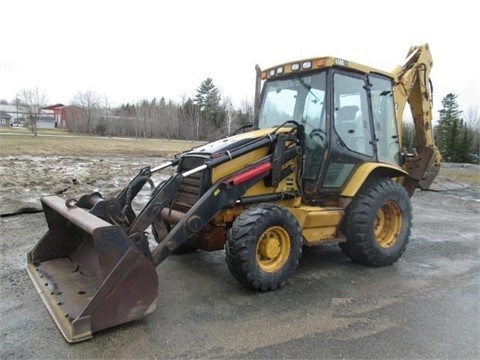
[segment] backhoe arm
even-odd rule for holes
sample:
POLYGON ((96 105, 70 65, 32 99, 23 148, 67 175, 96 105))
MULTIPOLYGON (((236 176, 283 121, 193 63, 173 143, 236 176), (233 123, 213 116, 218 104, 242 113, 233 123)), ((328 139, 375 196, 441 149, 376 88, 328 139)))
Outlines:
POLYGON ((395 77, 394 92, 394 99, 397 105, 396 116, 398 123, 399 133, 401 133, 401 126, 404 110, 407 103, 409 104, 413 118, 417 141, 417 153, 406 157, 403 167, 408 173, 410 177, 404 184, 411 195, 418 184, 423 189, 427 189, 436 177, 438 173, 441 161, 441 156, 434 142, 432 124, 432 96, 430 84, 430 73, 433 63, 432 58, 428 44, 424 44, 419 46, 412 46, 409 51, 405 64, 396 68, 393 72, 395 77))

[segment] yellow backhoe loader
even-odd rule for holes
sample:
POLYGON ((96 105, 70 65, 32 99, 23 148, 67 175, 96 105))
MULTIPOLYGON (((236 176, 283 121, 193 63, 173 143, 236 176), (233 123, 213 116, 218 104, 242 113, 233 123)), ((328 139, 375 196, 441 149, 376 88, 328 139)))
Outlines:
POLYGON ((229 270, 236 279, 249 289, 267 291, 283 286, 299 263, 303 247, 338 242, 344 254, 357 263, 379 267, 394 264, 406 249, 412 223, 410 199, 416 188, 428 188, 438 172, 441 158, 433 142, 431 85, 429 76, 432 60, 428 44, 410 48, 405 63, 390 73, 335 57, 321 57, 286 63, 264 70, 256 67, 254 123, 224 138, 187 151, 158 166, 143 168, 117 198, 104 197, 100 193, 86 194, 76 200, 44 195, 41 200, 49 230, 28 255, 28 272, 53 319, 67 341, 76 342, 91 338, 95 332, 141 318, 155 310, 158 293, 157 267, 171 254, 199 250, 213 251, 224 249, 229 270), (149 201, 141 211, 133 211, 132 201, 146 184, 151 184, 151 174, 169 167, 174 167, 174 175, 156 186, 149 201), (402 150, 401 128, 403 111, 408 102, 410 106, 417 135, 418 151, 411 153, 402 150), (148 240, 148 228, 157 242, 155 247, 148 240))

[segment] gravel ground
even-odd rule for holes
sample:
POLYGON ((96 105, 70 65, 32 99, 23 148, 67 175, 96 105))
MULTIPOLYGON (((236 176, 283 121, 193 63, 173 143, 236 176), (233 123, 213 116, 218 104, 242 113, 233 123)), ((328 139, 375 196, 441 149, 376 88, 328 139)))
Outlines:
MULTIPOLYGON (((74 197, 97 190, 107 195, 118 193, 143 166, 161 164, 162 159, 146 158, 77 158, 6 157, 0 162, 0 177, 3 189, 0 198, 1 214, 17 214, 0 217, 0 316, 0 358, 64 359, 69 358, 166 358, 243 358, 260 359, 269 358, 430 359, 434 358, 475 359, 480 356, 480 246, 480 186, 442 177, 432 185, 432 191, 417 191, 412 200, 414 219, 411 241, 402 259, 393 266, 380 269, 358 266, 342 255, 336 245, 305 249, 300 266, 284 288, 273 292, 261 293, 246 291, 228 272, 223 251, 170 257, 157 268, 160 287, 158 305, 154 313, 143 320, 95 334, 94 339, 74 345, 67 344, 56 328, 26 272, 26 255, 47 230, 43 214, 18 214, 39 210, 41 195, 56 193, 63 197, 74 197)), ((444 164, 446 168, 479 175, 479 166, 444 164)), ((166 170, 156 180, 169 176, 166 170)), ((147 190, 143 199, 149 198, 147 190)))

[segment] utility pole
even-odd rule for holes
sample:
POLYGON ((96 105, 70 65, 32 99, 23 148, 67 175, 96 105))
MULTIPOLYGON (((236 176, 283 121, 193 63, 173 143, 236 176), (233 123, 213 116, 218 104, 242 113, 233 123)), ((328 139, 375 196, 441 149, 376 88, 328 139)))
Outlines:
POLYGON ((20 95, 16 94, 16 117, 15 122, 17 125, 18 127, 19 122, 18 117, 19 119, 19 96, 20 95))

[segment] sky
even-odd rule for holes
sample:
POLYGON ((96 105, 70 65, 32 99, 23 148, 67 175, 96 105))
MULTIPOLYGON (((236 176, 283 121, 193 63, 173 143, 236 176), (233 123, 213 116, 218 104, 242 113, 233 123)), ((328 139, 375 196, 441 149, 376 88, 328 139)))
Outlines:
POLYGON ((210 76, 224 98, 230 98, 236 107, 245 101, 253 102, 255 82, 255 63, 264 69, 285 62, 311 57, 334 56, 389 71, 404 61, 410 46, 429 43, 434 63, 431 74, 434 90, 434 119, 441 108, 441 99, 449 93, 457 94, 457 101, 464 113, 480 110, 480 51, 477 22, 480 16, 472 0, 443 1, 411 0, 392 2, 382 0, 302 1, 290 0, 212 0, 126 1, 88 0, 4 0, 0 5, 0 98, 11 102, 22 89, 37 89, 46 95, 48 104, 69 104, 79 92, 93 91, 112 106, 161 97, 178 102, 194 95, 201 82, 210 76))

